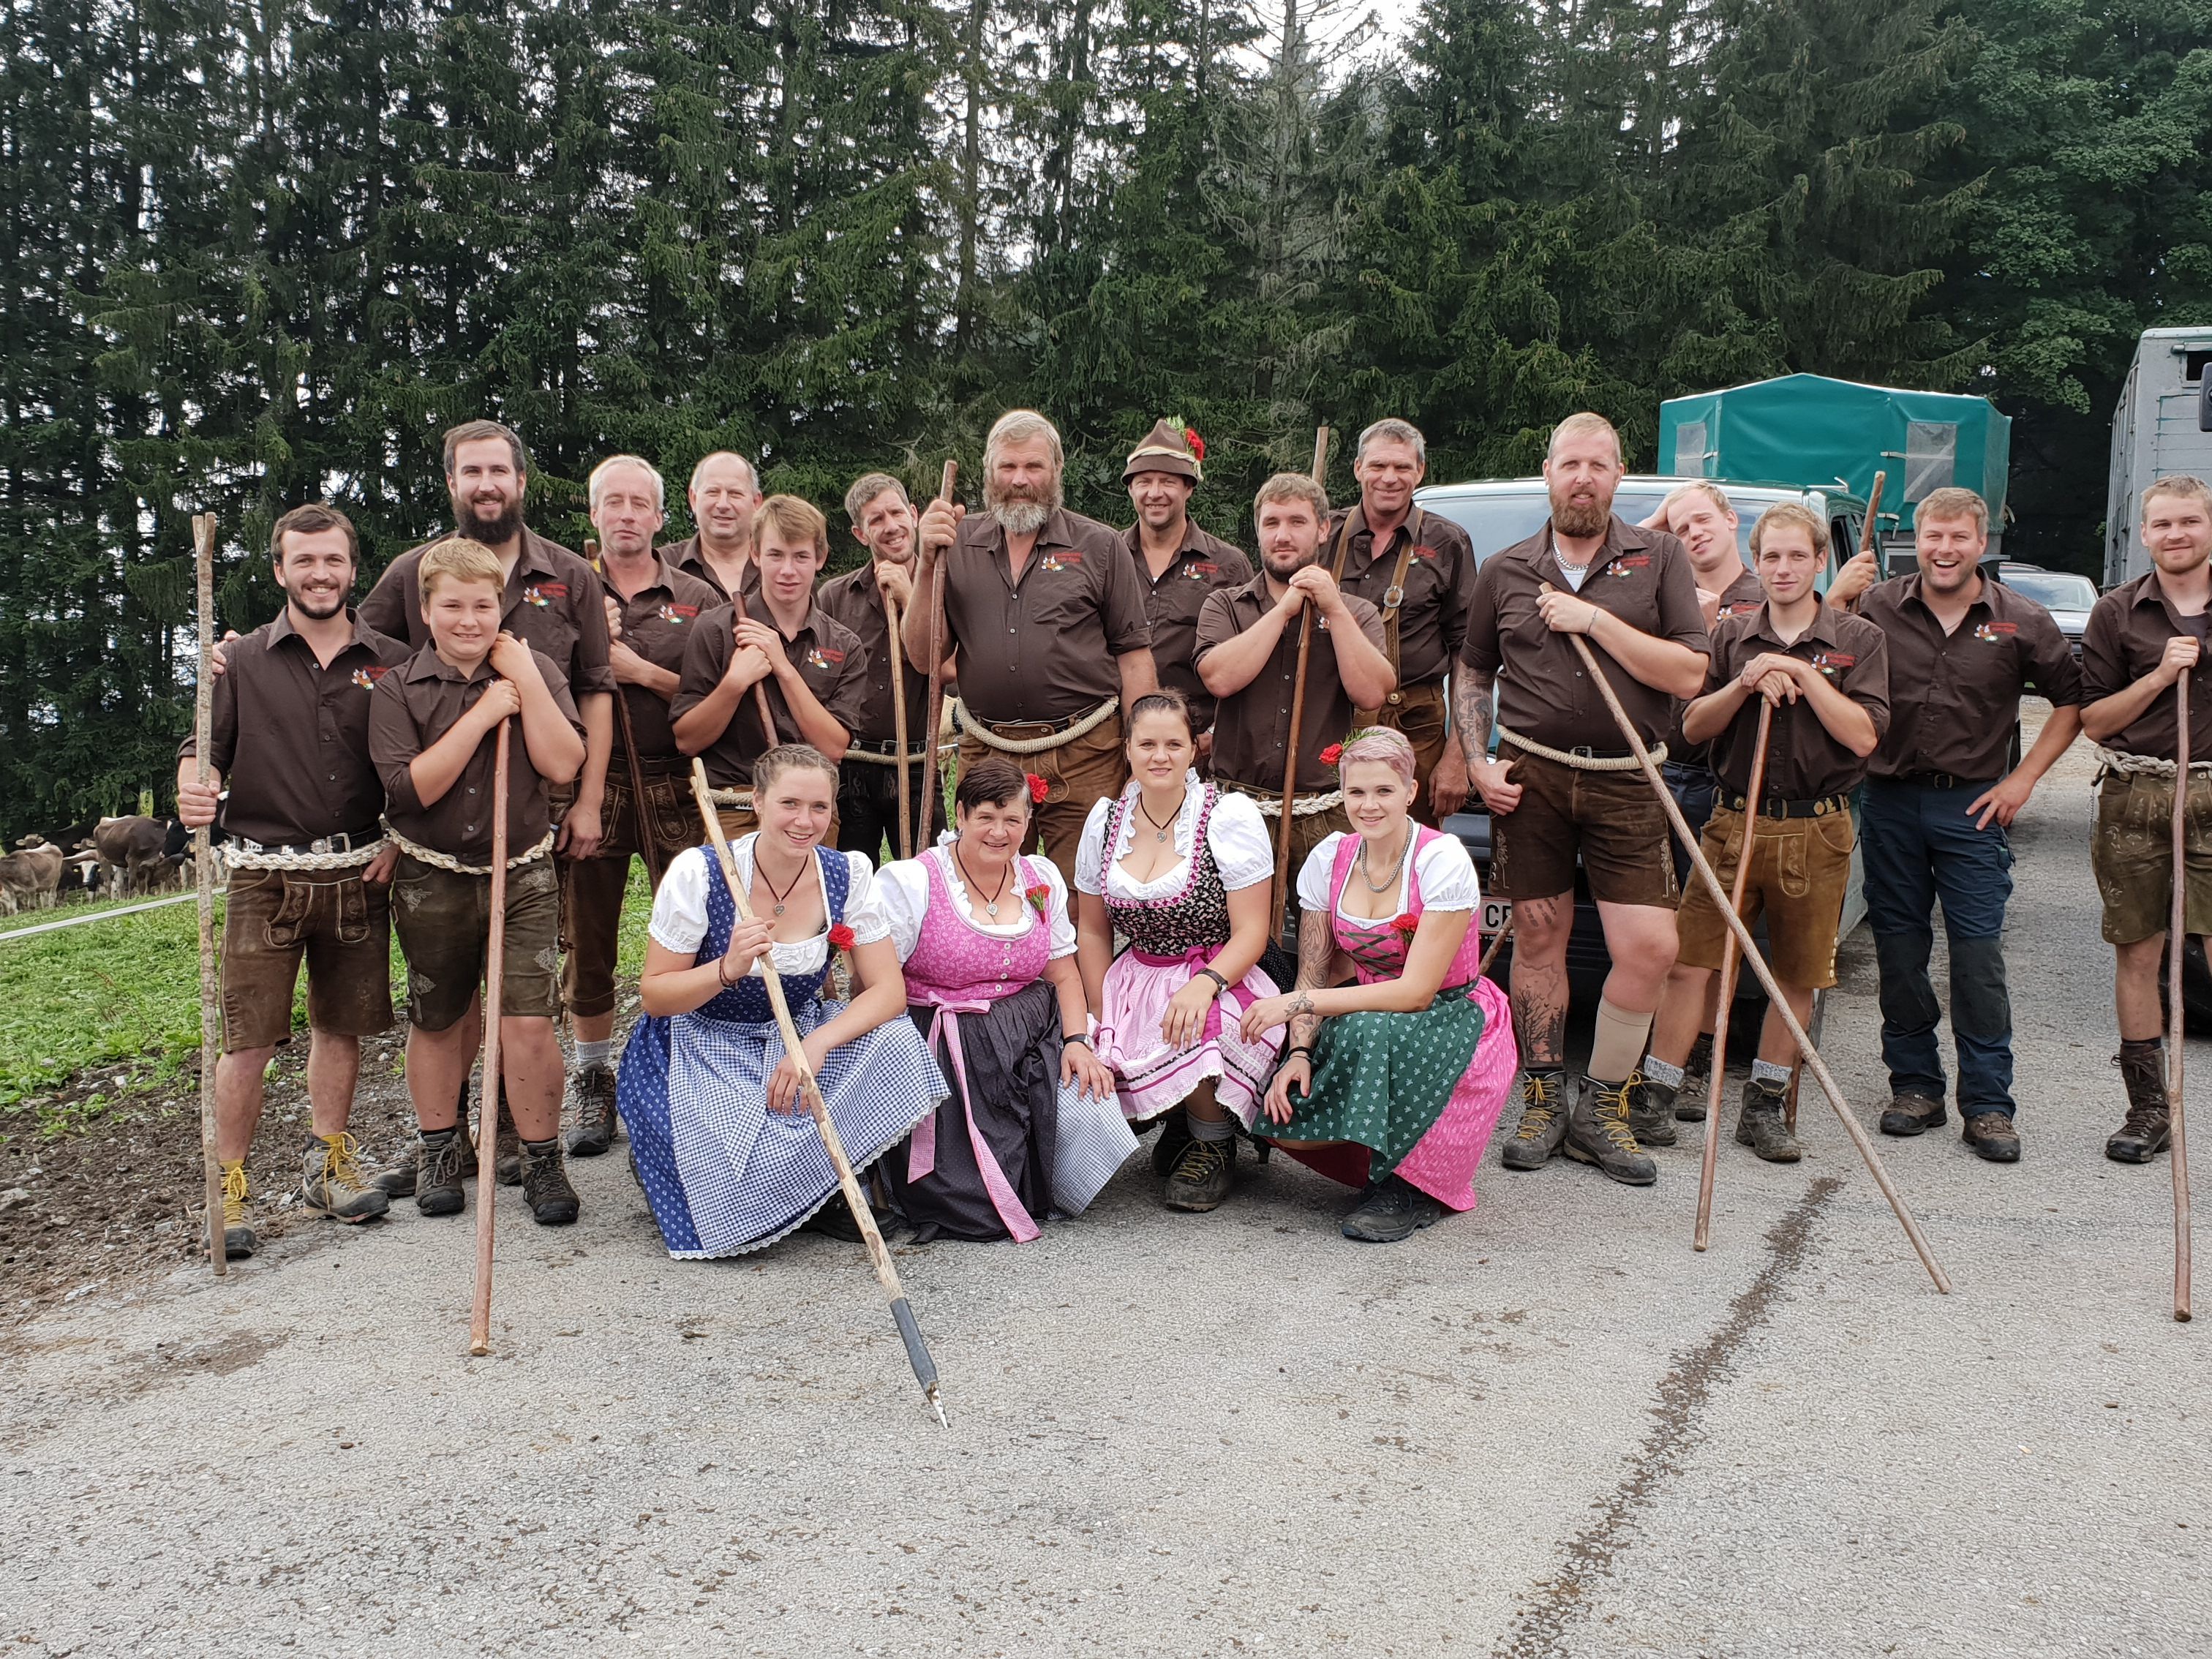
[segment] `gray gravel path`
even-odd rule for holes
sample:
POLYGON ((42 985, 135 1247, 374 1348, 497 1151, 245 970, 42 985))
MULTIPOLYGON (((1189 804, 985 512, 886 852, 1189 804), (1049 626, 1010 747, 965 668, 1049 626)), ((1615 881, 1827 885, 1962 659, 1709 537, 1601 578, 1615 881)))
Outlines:
MULTIPOLYGON (((946 1378, 951 1432, 926 1419, 858 1250, 809 1237, 738 1262, 678 1265, 662 1256, 621 1158, 581 1166, 586 1219, 570 1233, 538 1232, 505 1194, 495 1358, 465 1358, 470 1230, 400 1212, 373 1231, 301 1231, 219 1285, 199 1273, 83 1299, 9 1333, 0 1372, 0 1650, 27 1655, 389 1651, 1007 1655, 2191 1655, 2212 1648, 2212 1453, 2205 1402, 2212 1322, 2171 1322, 2168 1173, 2107 1164, 2098 1149, 2119 1110, 2106 957, 2086 867, 2087 760, 2077 750, 2023 822, 2012 944, 2027 1158, 2014 1169, 1981 1165, 1948 1132, 1881 1146, 1958 1285, 1938 1298, 1832 1117, 1808 1087, 1808 1162, 1780 1170, 1725 1146, 1714 1249, 1689 1249, 1697 1154, 1686 1138, 1651 1191, 1629 1192, 1577 1165, 1482 1176, 1480 1207, 1396 1248, 1358 1248, 1335 1237, 1336 1190, 1279 1161, 1211 1218, 1164 1214, 1134 1164, 1091 1214, 1024 1248, 944 1243, 901 1253, 901 1269, 946 1378)), ((1869 1127, 1880 1103, 1871 951, 1851 945, 1826 1052, 1869 1127)))

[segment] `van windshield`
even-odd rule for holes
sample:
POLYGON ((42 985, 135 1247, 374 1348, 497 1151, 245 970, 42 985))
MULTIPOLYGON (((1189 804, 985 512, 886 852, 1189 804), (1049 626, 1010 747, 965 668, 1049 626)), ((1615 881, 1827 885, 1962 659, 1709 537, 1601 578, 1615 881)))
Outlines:
MULTIPOLYGON (((1469 534, 1478 563, 1535 533, 1544 525, 1549 512, 1548 499, 1540 484, 1523 494, 1498 492, 1441 499, 1427 505, 1458 523, 1469 534)), ((1616 493, 1614 512, 1630 524, 1638 524, 1655 512, 1672 487, 1626 484, 1616 493)), ((1739 545, 1748 564, 1750 530, 1760 507, 1770 503, 1763 501, 1755 505, 1739 503, 1739 545)))

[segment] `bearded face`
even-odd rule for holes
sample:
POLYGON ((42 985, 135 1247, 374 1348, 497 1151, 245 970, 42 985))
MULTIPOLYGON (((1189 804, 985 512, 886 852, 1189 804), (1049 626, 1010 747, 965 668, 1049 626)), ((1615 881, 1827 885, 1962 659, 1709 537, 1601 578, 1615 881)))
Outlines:
POLYGON ((1553 480, 1548 487, 1552 516, 1556 531, 1572 538, 1585 538, 1602 535, 1607 526, 1612 510, 1612 491, 1594 479, 1583 477, 1553 480))
POLYGON ((1052 513, 1063 504, 1061 474, 1048 444, 1041 441, 1008 442, 994 456, 987 473, 984 492, 984 506, 1009 536, 1028 536, 1040 531, 1052 513))
POLYGON ((522 527, 522 507, 517 482, 511 474, 504 480, 482 477, 459 483, 448 491, 457 531, 489 546, 500 547, 514 538, 522 527))

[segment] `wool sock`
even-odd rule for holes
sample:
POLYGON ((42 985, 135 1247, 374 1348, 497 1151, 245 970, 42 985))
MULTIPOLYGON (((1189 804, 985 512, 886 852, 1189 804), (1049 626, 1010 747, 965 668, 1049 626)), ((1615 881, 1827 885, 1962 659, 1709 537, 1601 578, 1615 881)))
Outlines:
POLYGON ((1755 1059, 1751 1068, 1752 1080, 1778 1090, 1786 1090, 1791 1073, 1791 1066, 1755 1059))
POLYGON ((596 1042, 576 1041, 574 1044, 575 1066, 580 1069, 596 1067, 605 1068, 610 1066, 613 1044, 612 1038, 596 1042))
POLYGON ((1617 1087, 1636 1070, 1649 1039, 1653 1017, 1650 1012, 1638 1013, 1623 1011, 1602 998, 1597 1009, 1593 1050, 1585 1073, 1592 1083, 1617 1087))
POLYGON ((1684 1066, 1669 1065, 1647 1054, 1639 1068, 1646 1080, 1679 1091, 1685 1076, 1684 1066))
POLYGON ((537 1141, 525 1140, 520 1142, 523 1150, 533 1161, 542 1162, 556 1157, 559 1151, 559 1139, 556 1137, 537 1141))
POLYGON ((1225 1116, 1211 1120, 1201 1118, 1194 1114, 1188 1114, 1188 1127, 1194 1139, 1200 1141, 1217 1142, 1232 1139, 1236 1132, 1234 1119, 1225 1116))
POLYGON ((2123 1061, 2162 1056, 2165 1045, 2163 1036, 2146 1039, 2123 1040, 2120 1045, 2119 1058, 2123 1061))

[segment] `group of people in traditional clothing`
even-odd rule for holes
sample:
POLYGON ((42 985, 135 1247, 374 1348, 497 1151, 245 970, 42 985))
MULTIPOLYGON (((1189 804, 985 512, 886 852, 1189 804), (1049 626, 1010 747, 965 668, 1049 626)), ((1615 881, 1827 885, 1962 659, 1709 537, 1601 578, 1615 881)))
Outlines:
MULTIPOLYGON (((1946 1115, 1929 959, 1937 897, 1949 933, 1964 1139, 1984 1158, 2017 1159, 2001 934, 2012 818, 2080 729, 2108 745, 2095 854, 2118 975, 2128 1115, 2111 1155, 2148 1159, 2166 1142, 2155 975, 2167 898, 2157 836, 2174 781, 2170 689, 2195 662, 2212 590, 2212 496, 2193 478, 2154 485, 2143 520, 2156 571, 2100 603, 2080 669, 2045 612, 1979 572, 1987 511, 1969 491, 1938 490, 1917 504, 1917 571, 1881 583, 1869 557, 1834 564, 1821 516, 1785 502, 1752 527, 1748 568, 1725 491, 1691 482, 1636 526, 1613 513, 1621 446, 1602 417, 1572 415, 1550 438, 1547 525, 1480 562, 1463 532, 1415 503, 1426 459, 1418 429, 1384 419, 1359 436, 1357 503, 1339 511, 1315 478, 1278 473, 1252 503, 1258 564, 1191 521, 1204 440, 1163 420, 1127 457, 1133 525, 1119 533, 1066 508, 1060 434, 1041 414, 1014 410, 990 430, 978 513, 868 473, 844 501, 866 562, 827 582, 828 520, 726 453, 693 469, 690 540, 664 548, 665 483, 643 457, 611 456, 590 475, 587 557, 526 528, 522 442, 489 421, 446 434, 454 532, 399 557, 353 611, 354 530, 322 503, 285 514, 270 540, 285 614, 221 653, 210 782, 189 740, 179 755, 180 817, 228 833, 219 1127, 228 1249, 252 1253, 243 1161, 302 959, 309 970, 310 1206, 356 1222, 410 1194, 422 1214, 458 1213, 474 1166, 467 1081, 483 1028, 497 750, 507 752, 501 1076, 481 1080, 480 1134, 541 1224, 580 1213, 566 1163, 622 1140, 669 1252, 687 1258, 751 1251, 804 1226, 854 1235, 806 1079, 881 1209, 926 1237, 1032 1240, 1046 1220, 1079 1214, 1156 1130, 1150 1162, 1169 1209, 1210 1212, 1235 1190, 1240 1145, 1285 1155, 1353 1190, 1345 1236, 1395 1242, 1474 1203, 1474 1172, 1521 1078, 1504 1167, 1529 1171, 1560 1152, 1637 1185, 1705 1105, 1688 1079, 1713 1014, 1724 918, 1701 886, 1686 902, 1664 814, 1569 635, 1581 638, 1729 884, 1748 848, 1747 911, 1766 915, 1773 970, 1801 1024, 1831 984, 1845 877, 1861 842, 1881 978, 1890 1134, 1919 1134, 1946 1115), (387 1027, 389 929, 406 954, 414 1146, 372 1175, 346 1129, 362 1038, 387 1027), (1566 954, 1579 872, 1612 957, 1582 1085, 1565 1075, 1566 954), (1476 799, 1492 814, 1491 890, 1514 906, 1510 994, 1482 975, 1478 872, 1443 818, 1476 799), (634 857, 654 884, 638 1018, 616 1060, 616 947, 634 857), (950 816, 932 795, 931 671, 947 684, 958 753, 950 816), (2009 765, 2003 740, 2030 686, 2055 705, 2039 742, 2009 765), (697 760, 715 820, 705 837, 688 775, 697 760), (771 974, 802 1049, 787 1052, 771 974)), ((1737 1138, 1765 1159, 1800 1156, 1783 1107, 1795 1046, 1771 1011, 1739 1111, 1737 1138)), ((2212 829, 2191 852, 2190 926, 2212 927, 2212 829)), ((2212 710, 2191 729, 2212 768, 2212 710)))

